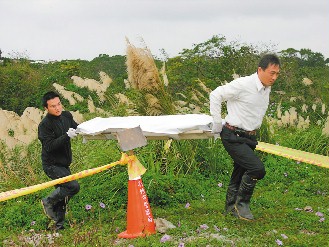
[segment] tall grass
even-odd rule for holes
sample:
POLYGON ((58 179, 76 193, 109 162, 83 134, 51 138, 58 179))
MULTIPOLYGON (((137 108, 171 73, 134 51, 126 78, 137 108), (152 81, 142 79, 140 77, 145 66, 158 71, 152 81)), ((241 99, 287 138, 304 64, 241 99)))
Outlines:
POLYGON ((290 129, 283 132, 279 139, 281 145, 305 151, 322 155, 329 156, 329 145, 328 147, 329 140, 328 136, 322 134, 322 130, 321 127, 313 126, 315 127, 310 128, 306 130, 298 129, 290 129))
POLYGON ((30 145, 24 146, 18 146, 13 149, 9 149, 4 143, 1 143, 0 154, 0 173, 1 181, 0 185, 2 191, 10 189, 17 188, 34 185, 40 182, 45 178, 42 176, 42 172, 40 155, 41 151, 41 146, 37 141, 33 141, 30 145))
POLYGON ((161 80, 159 72, 152 55, 150 50, 146 47, 142 48, 137 48, 134 46, 127 40, 127 60, 126 62, 128 75, 128 79, 133 89, 137 89, 140 94, 136 94, 135 102, 137 110, 141 115, 167 115, 174 114, 175 111, 172 98, 171 97, 165 88, 165 83, 161 80))

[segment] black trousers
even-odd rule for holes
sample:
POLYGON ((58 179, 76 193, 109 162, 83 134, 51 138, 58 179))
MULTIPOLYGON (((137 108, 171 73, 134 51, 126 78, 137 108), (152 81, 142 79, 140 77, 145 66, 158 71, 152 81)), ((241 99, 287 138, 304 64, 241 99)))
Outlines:
POLYGON ((265 169, 264 165, 260 159, 255 154, 254 150, 257 144, 256 137, 255 135, 250 135, 241 133, 237 134, 233 131, 223 126, 223 129, 221 133, 221 139, 224 146, 226 150, 233 160, 234 164, 234 168, 231 176, 231 180, 230 184, 240 184, 243 175, 246 174, 250 176, 251 178, 259 180, 265 177, 265 169))
MULTIPOLYGON (((80 186, 78 182, 74 180, 75 181, 71 181, 61 184, 55 185, 56 190, 49 196, 50 200, 55 204, 59 202, 64 203, 65 199, 69 199, 80 191, 80 186)), ((53 166, 43 166, 43 169, 47 176, 52 179, 56 179, 71 175, 71 172, 69 167, 64 167, 52 165, 53 166)))

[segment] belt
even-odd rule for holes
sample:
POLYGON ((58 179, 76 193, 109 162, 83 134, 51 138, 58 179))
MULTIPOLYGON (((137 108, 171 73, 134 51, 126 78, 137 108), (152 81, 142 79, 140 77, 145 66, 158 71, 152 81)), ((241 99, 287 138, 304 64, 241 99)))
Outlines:
POLYGON ((242 129, 234 126, 232 126, 228 123, 225 123, 225 127, 233 131, 237 134, 239 134, 243 133, 249 135, 256 135, 256 130, 248 131, 242 129))

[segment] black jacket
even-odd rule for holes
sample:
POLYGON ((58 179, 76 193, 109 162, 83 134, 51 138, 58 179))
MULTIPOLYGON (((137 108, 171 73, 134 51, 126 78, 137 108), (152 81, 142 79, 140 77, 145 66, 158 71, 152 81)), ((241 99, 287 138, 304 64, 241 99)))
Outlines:
POLYGON ((43 166, 49 166, 51 165, 68 167, 72 161, 72 155, 70 139, 66 132, 67 132, 70 127, 76 129, 78 124, 74 121, 71 113, 64 110, 60 116, 56 116, 48 114, 46 116, 40 123, 38 129, 38 137, 41 142, 42 146, 42 152, 41 157, 43 166))

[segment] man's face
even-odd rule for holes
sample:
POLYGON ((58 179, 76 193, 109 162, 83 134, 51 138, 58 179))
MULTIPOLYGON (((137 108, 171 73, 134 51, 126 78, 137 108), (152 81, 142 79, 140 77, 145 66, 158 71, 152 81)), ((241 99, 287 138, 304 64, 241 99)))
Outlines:
POLYGON ((47 101, 47 107, 44 108, 48 111, 49 114, 56 116, 60 116, 63 110, 63 108, 60 100, 57 96, 56 98, 51 99, 47 101))
POLYGON ((272 86, 278 77, 280 69, 280 67, 279 65, 271 64, 264 70, 260 67, 258 67, 258 76, 260 80, 265 87, 270 86, 272 86))

